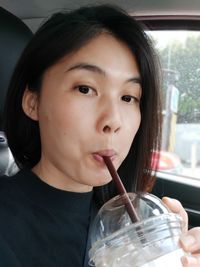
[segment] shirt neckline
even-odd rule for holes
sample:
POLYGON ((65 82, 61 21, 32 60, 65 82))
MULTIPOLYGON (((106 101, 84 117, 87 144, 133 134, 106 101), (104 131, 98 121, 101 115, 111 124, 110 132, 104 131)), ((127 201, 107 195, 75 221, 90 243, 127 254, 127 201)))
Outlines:
POLYGON ((81 193, 77 192, 72 192, 59 189, 52 186, 46 183, 42 180, 34 173, 28 169, 23 169, 16 174, 16 179, 20 187, 26 195, 26 197, 38 204, 38 205, 52 209, 68 211, 78 212, 84 213, 89 212, 90 208, 91 200, 93 195, 93 191, 81 193))

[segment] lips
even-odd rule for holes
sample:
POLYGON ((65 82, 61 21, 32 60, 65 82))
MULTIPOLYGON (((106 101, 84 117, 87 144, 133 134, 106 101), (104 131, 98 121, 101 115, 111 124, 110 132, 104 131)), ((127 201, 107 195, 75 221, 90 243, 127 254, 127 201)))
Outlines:
POLYGON ((93 158, 99 162, 104 162, 103 157, 104 156, 110 157, 110 158, 112 161, 116 158, 117 154, 115 150, 111 149, 106 149, 108 150, 104 150, 98 151, 93 153, 93 158))

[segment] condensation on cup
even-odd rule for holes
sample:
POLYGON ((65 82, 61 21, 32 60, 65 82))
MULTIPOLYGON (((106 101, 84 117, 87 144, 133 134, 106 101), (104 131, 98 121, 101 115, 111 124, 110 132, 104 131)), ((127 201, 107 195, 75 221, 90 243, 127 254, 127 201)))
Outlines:
POLYGON ((132 223, 124 205, 124 196, 118 196, 105 203, 100 210, 95 218, 91 232, 91 242, 92 246, 89 252, 90 266, 103 267, 182 267, 181 258, 184 254, 184 252, 179 245, 179 240, 183 227, 184 227, 182 219, 177 215, 170 212, 160 199, 151 194, 140 194, 128 193, 129 197, 135 208, 140 220, 136 223, 132 223))

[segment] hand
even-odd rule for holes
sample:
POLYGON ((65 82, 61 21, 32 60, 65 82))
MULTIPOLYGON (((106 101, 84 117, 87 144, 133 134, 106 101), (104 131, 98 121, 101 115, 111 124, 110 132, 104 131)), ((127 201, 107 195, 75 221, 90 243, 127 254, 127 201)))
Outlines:
POLYGON ((162 200, 172 212, 179 214, 182 218, 185 223, 184 232, 180 239, 180 241, 181 245, 186 252, 191 253, 191 256, 184 256, 182 259, 183 267, 200 267, 200 227, 193 228, 188 231, 188 216, 186 212, 180 202, 177 200, 166 197, 165 196, 162 200))

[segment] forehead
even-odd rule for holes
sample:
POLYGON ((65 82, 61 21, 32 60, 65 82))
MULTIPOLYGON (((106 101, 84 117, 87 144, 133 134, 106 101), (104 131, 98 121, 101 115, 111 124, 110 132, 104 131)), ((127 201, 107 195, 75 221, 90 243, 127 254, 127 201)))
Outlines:
POLYGON ((119 72, 123 71, 128 73, 127 74, 135 72, 139 73, 137 64, 135 56, 132 52, 130 48, 125 43, 108 33, 103 33, 98 36, 93 38, 80 48, 74 52, 66 55, 59 60, 55 65, 61 66, 65 66, 66 69, 74 64, 81 63, 88 63, 92 65, 96 65, 108 72, 112 70, 118 69, 119 72))

